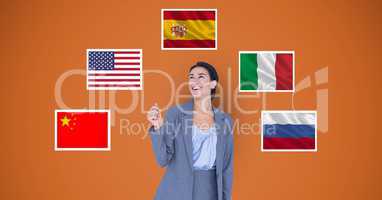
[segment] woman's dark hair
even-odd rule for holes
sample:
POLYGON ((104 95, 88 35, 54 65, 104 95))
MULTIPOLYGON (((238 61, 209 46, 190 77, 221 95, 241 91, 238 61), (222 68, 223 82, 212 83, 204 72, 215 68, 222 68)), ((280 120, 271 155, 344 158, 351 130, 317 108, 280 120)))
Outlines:
MULTIPOLYGON (((190 72, 196 67, 201 67, 207 70, 209 74, 211 82, 215 80, 217 83, 219 79, 218 74, 215 68, 210 64, 206 62, 198 61, 200 62, 198 62, 192 66, 191 67, 189 71, 190 72)), ((211 98, 212 100, 215 96, 217 86, 213 89, 211 89, 211 98)))

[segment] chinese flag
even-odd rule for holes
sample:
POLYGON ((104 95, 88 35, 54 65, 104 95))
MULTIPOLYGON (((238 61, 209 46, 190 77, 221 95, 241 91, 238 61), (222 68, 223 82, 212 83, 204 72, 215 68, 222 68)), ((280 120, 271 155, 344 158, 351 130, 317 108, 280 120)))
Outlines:
POLYGON ((55 144, 56 150, 98 150, 96 149, 105 150, 110 150, 109 141, 109 111, 103 111, 73 110, 56 110, 56 127, 55 144))

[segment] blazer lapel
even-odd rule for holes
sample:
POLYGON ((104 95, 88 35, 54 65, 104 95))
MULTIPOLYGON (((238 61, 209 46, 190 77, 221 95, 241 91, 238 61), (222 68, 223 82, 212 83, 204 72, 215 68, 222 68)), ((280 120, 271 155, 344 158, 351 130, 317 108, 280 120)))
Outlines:
POLYGON ((183 118, 184 132, 183 130, 184 135, 183 136, 186 149, 186 151, 190 167, 192 170, 193 172, 193 154, 192 139, 192 135, 193 115, 193 101, 190 101, 183 106, 182 114, 183 118))
POLYGON ((224 116, 222 112, 216 108, 214 108, 214 118, 216 126, 217 136, 216 155, 216 173, 219 174, 222 170, 223 159, 224 153, 224 144, 223 137, 225 129, 224 116))

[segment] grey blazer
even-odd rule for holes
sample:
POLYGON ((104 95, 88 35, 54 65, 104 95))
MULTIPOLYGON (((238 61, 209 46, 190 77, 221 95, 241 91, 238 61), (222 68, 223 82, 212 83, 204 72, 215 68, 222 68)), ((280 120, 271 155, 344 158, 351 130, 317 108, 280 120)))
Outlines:
MULTIPOLYGON (((193 109, 193 100, 188 103, 171 107, 167 112, 163 124, 159 130, 154 130, 152 126, 149 131, 155 156, 158 163, 161 167, 166 167, 166 171, 156 192, 155 200, 192 200, 193 182, 192 137, 192 131, 193 117, 192 113, 193 109)), ((232 119, 229 114, 224 113, 217 108, 213 108, 214 114, 214 118, 218 136, 217 141, 216 169, 218 200, 230 200, 231 196, 233 173, 233 136, 232 119)))

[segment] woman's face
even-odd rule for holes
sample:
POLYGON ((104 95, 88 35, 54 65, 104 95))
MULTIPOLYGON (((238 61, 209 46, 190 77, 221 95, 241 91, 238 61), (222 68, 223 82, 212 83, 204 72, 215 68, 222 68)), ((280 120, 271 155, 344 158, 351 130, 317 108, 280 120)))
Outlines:
POLYGON ((208 71, 205 68, 201 67, 195 67, 190 71, 189 76, 189 90, 193 97, 196 98, 203 98, 211 95, 211 89, 215 88, 217 83, 215 80, 211 81, 208 71))

